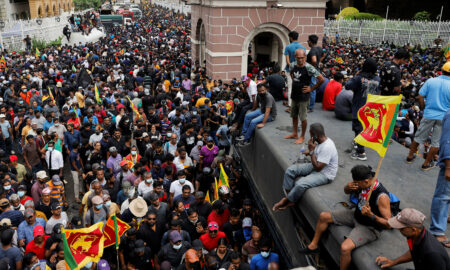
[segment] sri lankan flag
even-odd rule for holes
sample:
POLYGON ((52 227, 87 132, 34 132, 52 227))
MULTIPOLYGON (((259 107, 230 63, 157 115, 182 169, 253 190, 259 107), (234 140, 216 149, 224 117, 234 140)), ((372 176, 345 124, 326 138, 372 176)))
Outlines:
POLYGON ((110 216, 105 226, 103 234, 104 238, 105 238, 104 243, 104 247, 107 247, 112 245, 115 244, 116 248, 116 250, 119 246, 120 242, 120 238, 131 226, 121 220, 114 215, 113 215, 111 216, 110 216))
POLYGON ((225 185, 229 187, 228 178, 228 177, 224 170, 222 163, 220 165, 219 185, 219 187, 225 185))
POLYGON ((103 222, 100 222, 88 228, 77 229, 73 230, 66 230, 62 228, 62 238, 65 261, 68 269, 74 270, 78 270, 91 261, 96 262, 102 257, 104 248, 104 239, 102 230, 103 222))
POLYGON ((102 102, 100 96, 98 88, 96 84, 95 85, 95 98, 97 102, 97 103, 101 103, 102 102))
POLYGON ((450 45, 449 43, 447 47, 444 51, 444 55, 448 62, 449 60, 450 62, 450 45))
POLYGON ((215 176, 215 181, 214 194, 214 198, 213 202, 217 200, 218 198, 219 200, 219 194, 218 190, 219 186, 218 185, 217 179, 215 176))
POLYGON ((205 197, 205 201, 206 201, 211 204, 211 198, 210 200, 209 190, 208 190, 205 197))
POLYGON ((39 49, 36 47, 35 54, 36 58, 39 58, 41 54, 40 53, 39 49))
POLYGON ((129 97, 130 96, 126 96, 128 100, 130 103, 130 105, 134 113, 136 113, 136 114, 138 118, 141 118, 141 116, 138 110, 138 109, 135 104, 133 104, 129 97))
POLYGON ((6 68, 6 64, 7 64, 5 59, 3 55, 0 60, 0 68, 6 68))
POLYGON ((234 103, 231 99, 229 102, 228 100, 225 104, 225 107, 227 111, 227 115, 230 115, 233 111, 234 103))
POLYGON ((374 149, 382 157, 384 157, 394 128, 395 126, 402 95, 394 96, 382 96, 369 94, 366 103, 358 112, 358 118, 363 126, 363 130, 354 140, 359 144, 374 149))

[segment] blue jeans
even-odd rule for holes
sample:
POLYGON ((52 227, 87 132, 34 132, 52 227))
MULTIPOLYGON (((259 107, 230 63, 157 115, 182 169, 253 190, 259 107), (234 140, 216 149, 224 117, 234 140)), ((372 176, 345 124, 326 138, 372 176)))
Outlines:
POLYGON ((434 195, 432 200, 431 209, 431 222, 429 231, 433 234, 436 235, 444 236, 446 232, 447 224, 448 213, 450 201, 450 181, 445 180, 445 168, 441 168, 438 177, 434 195))
MULTIPOLYGON (((257 124, 261 123, 264 119, 264 115, 259 108, 256 111, 250 112, 245 115, 243 128, 242 129, 242 135, 244 135, 244 141, 249 141, 251 137, 252 137, 257 124)), ((267 122, 268 122, 272 121, 272 117, 270 115, 267 120, 267 122)))
MULTIPOLYGON (((313 110, 314 108, 316 97, 316 93, 317 89, 311 92, 310 93, 310 103, 308 108, 309 110, 313 110)), ((311 87, 315 85, 317 83, 317 79, 314 77, 312 77, 311 80, 311 85, 310 85, 311 87)))
POLYGON ((291 202, 297 202, 302 196, 305 191, 310 188, 315 187, 326 184, 330 182, 329 180, 323 173, 314 171, 314 166, 310 163, 306 163, 304 164, 296 164, 292 165, 286 170, 283 181, 283 189, 289 191, 287 198, 291 202), (297 176, 301 178, 296 181, 297 176))

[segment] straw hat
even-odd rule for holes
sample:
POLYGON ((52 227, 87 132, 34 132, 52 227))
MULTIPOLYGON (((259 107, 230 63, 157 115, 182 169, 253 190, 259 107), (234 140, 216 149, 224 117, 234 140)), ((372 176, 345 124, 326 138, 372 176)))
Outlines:
POLYGON ((137 217, 143 217, 146 213, 148 209, 148 208, 147 204, 143 198, 139 197, 135 199, 130 203, 129 208, 132 214, 137 217))

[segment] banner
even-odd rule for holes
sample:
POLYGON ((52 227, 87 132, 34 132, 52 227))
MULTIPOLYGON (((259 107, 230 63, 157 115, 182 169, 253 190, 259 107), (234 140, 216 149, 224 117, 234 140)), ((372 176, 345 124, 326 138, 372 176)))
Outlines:
POLYGON ((102 233, 103 222, 100 222, 88 228, 77 229, 73 230, 66 230, 62 227, 62 237, 64 253, 64 257, 67 265, 71 270, 79 270, 88 263, 92 261, 97 263, 103 255, 104 243, 103 231, 102 233))
POLYGON ((363 130, 354 140, 359 144, 373 149, 382 157, 384 157, 395 125, 402 96, 403 95, 393 96, 382 96, 369 94, 366 103, 358 112, 358 118, 363 126, 363 130))

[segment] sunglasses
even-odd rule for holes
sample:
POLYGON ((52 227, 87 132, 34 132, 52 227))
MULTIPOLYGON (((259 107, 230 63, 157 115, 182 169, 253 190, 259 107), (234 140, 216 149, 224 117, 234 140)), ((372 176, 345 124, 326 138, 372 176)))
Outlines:
POLYGON ((210 230, 211 233, 217 233, 219 231, 217 230, 210 230))
POLYGON ((156 218, 148 218, 148 220, 156 220, 156 218))
POLYGON ((218 228, 218 226, 216 225, 211 224, 207 226, 210 228, 218 228))

